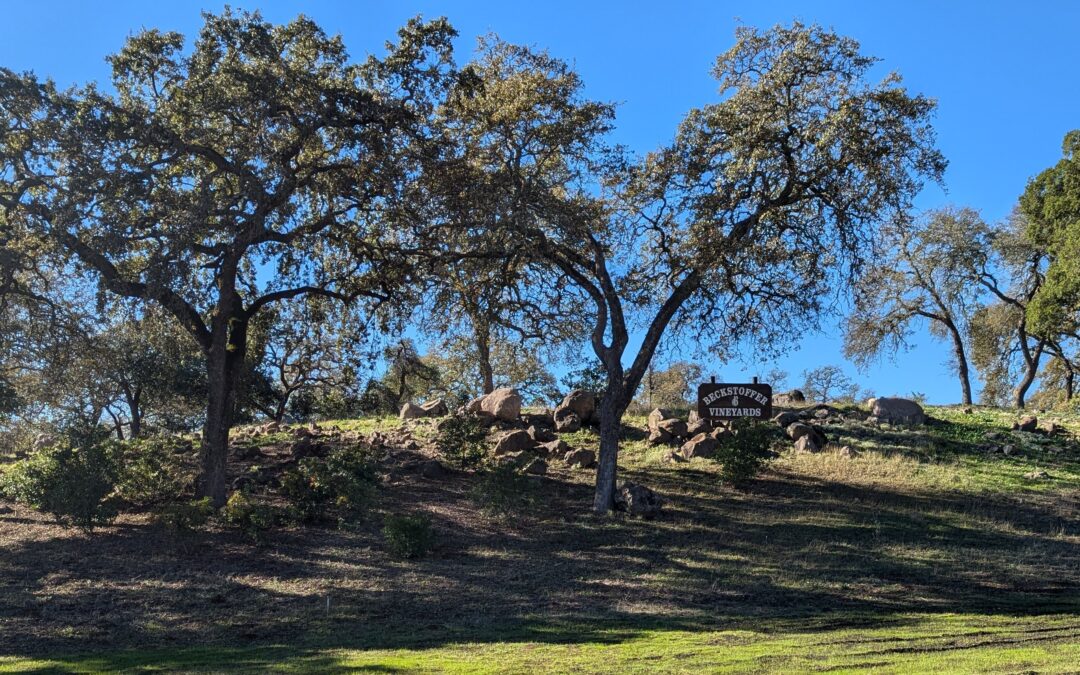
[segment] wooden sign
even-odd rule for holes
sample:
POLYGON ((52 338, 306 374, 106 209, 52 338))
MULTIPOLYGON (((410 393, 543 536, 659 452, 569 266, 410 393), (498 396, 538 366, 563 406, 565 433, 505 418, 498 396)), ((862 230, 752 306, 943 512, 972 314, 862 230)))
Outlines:
POLYGON ((772 417, 772 390, 770 385, 762 384, 736 384, 706 383, 698 386, 698 413, 700 417, 713 420, 727 420, 745 417, 759 419, 768 419, 772 417))

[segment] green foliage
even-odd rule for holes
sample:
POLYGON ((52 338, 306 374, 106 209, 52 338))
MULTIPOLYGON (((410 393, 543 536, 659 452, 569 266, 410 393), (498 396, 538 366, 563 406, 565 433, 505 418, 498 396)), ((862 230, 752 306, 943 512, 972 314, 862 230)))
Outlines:
POLYGON ((507 520, 534 508, 538 500, 535 484, 529 477, 519 472, 513 463, 507 462, 498 465, 483 473, 470 491, 470 497, 483 511, 497 518, 507 520))
POLYGON ((568 372, 560 381, 567 390, 582 389, 586 391, 597 392, 603 392, 607 385, 607 373, 602 363, 594 362, 590 364, 568 372))
POLYGON ((64 525, 75 525, 89 530, 96 526, 110 523, 118 514, 112 497, 117 479, 117 444, 109 442, 77 446, 62 444, 41 450, 11 467, 0 476, 0 494, 52 515, 64 525))
POLYGON ((216 512, 209 497, 205 497, 201 499, 168 503, 159 508, 155 516, 157 522, 170 530, 177 532, 189 532, 204 526, 216 512))
POLYGON ((371 499, 376 480, 375 463, 368 448, 358 445, 334 450, 325 459, 313 457, 302 459, 296 468, 286 473, 281 479, 281 493, 288 498, 302 522, 320 522, 333 510, 342 524, 361 518, 371 499))
POLYGON ((249 493, 242 491, 236 491, 230 495, 222 512, 225 522, 238 528, 253 541, 257 543, 264 542, 269 531, 277 524, 278 518, 277 512, 272 506, 258 501, 249 493))
POLYGON ((439 423, 436 444, 439 452, 450 465, 460 469, 476 469, 483 463, 487 455, 487 427, 477 418, 470 415, 454 415, 439 423))
POLYGON ((778 434, 775 424, 768 422, 755 422, 745 417, 733 422, 731 435, 726 435, 721 438, 714 458, 721 464, 721 476, 725 482, 737 483, 753 477, 759 473, 766 461, 772 457, 771 445, 778 434))
POLYGON ((183 494, 191 490, 194 482, 196 469, 192 460, 192 442, 173 436, 163 435, 124 442, 117 446, 120 451, 120 468, 117 485, 117 495, 126 502, 142 506, 174 501, 183 494))
POLYGON ((422 557, 433 547, 435 540, 435 535, 429 516, 422 514, 415 515, 387 516, 383 530, 387 550, 396 557, 411 559, 422 557))

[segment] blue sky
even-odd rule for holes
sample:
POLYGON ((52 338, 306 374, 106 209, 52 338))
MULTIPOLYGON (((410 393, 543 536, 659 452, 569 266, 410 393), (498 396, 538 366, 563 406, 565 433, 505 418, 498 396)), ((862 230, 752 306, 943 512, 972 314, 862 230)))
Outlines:
MULTIPOLYGON (((715 85, 708 72, 716 55, 731 46, 736 25, 766 26, 798 20, 821 23, 860 41, 865 52, 883 59, 881 71, 900 71, 910 89, 938 99, 936 123, 940 147, 950 162, 944 190, 930 186, 918 200, 921 209, 950 203, 975 207, 990 221, 1006 217, 1029 177, 1058 160, 1063 135, 1080 124, 1080 45, 1075 32, 1080 22, 1080 2, 770 2, 415 2, 239 2, 232 6, 260 10, 271 21, 286 21, 302 11, 330 33, 341 33, 355 59, 378 50, 411 15, 448 16, 460 32, 459 52, 463 61, 478 35, 495 31, 508 40, 543 47, 574 64, 585 79, 589 96, 619 103, 617 140, 642 153, 668 140, 687 109, 716 99, 715 85)), ((50 76, 62 85, 108 79, 104 56, 119 49, 128 34, 147 26, 194 34, 201 22, 199 10, 221 11, 217 2, 5 2, 0 30, 0 65, 50 76)), ((797 382, 803 369, 831 363, 841 365, 864 386, 880 394, 924 392, 933 403, 959 400, 958 387, 946 367, 948 350, 922 329, 913 337, 914 349, 861 374, 843 360, 836 321, 827 321, 821 334, 806 335, 795 352, 777 362, 797 382)), ((743 379, 774 364, 748 364, 706 368, 727 380, 743 379)))

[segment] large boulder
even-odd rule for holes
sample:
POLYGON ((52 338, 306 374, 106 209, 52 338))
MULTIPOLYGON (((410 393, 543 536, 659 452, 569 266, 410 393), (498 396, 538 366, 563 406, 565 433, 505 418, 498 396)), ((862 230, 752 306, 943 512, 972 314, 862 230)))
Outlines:
POLYGON ((561 412, 564 416, 568 413, 572 413, 577 416, 580 424, 588 424, 593 421, 596 413, 596 397, 594 393, 579 389, 575 389, 566 395, 556 408, 554 412, 554 417, 557 424, 561 412))
POLYGON ((651 445, 660 445, 672 442, 672 435, 664 429, 656 428, 650 432, 647 441, 651 445))
POLYGON ((715 454, 719 444, 718 440, 711 435, 704 433, 700 433, 684 443, 680 451, 683 457, 687 459, 691 459, 695 457, 710 458, 715 454))
POLYGON ((630 515, 651 518, 658 514, 662 507, 662 500, 655 492, 644 486, 629 482, 622 482, 617 485, 614 497, 614 508, 630 515))
POLYGON ((778 414, 772 419, 782 428, 786 429, 790 425, 800 420, 800 416, 798 413, 790 411, 786 411, 778 414))
POLYGON ((564 458, 564 462, 573 468, 589 469, 596 465, 596 455, 592 450, 584 449, 578 449, 567 452, 564 458))
POLYGON ((647 418, 647 423, 649 431, 655 431, 658 427, 660 422, 667 419, 671 419, 676 417, 674 413, 666 409, 656 408, 650 412, 647 418))
POLYGON ((785 430, 789 438, 797 444, 804 438, 810 438, 809 444, 814 447, 815 452, 823 448, 827 444, 828 439, 824 432, 819 428, 805 423, 797 422, 789 425, 785 430))
POLYGON ((773 404, 777 406, 789 406, 795 404, 804 403, 806 400, 804 393, 799 390, 795 389, 788 392, 776 394, 773 398, 773 404))
POLYGON ((671 436, 675 438, 685 438, 688 434, 688 426, 686 422, 676 418, 661 420, 657 425, 657 430, 665 431, 671 436))
POLYGON ((526 450, 530 450, 538 446, 537 442, 524 430, 511 430, 504 433, 498 437, 493 452, 496 457, 503 455, 520 452, 526 450))
POLYGON ((795 449, 797 453, 814 453, 819 452, 824 448, 825 444, 819 442, 819 438, 812 434, 801 436, 795 441, 795 449))
POLYGON ((571 410, 567 409, 557 409, 554 416, 555 430, 560 433, 572 433, 580 430, 582 423, 580 417, 571 410))
POLYGON ((541 452, 548 457, 554 457, 563 458, 572 449, 564 440, 555 440, 548 442, 539 444, 537 450, 541 452))
POLYGON ((871 409, 872 415, 880 421, 895 424, 923 424, 926 420, 926 416, 922 408, 917 402, 902 398, 884 397, 875 399, 871 409))
POLYGON ((1014 424, 1013 428, 1020 431, 1029 432, 1035 432, 1038 428, 1039 421, 1037 417, 1033 415, 1026 415, 1021 417, 1019 421, 1014 424))
POLYGON ((538 443, 547 443, 557 440, 557 438, 553 432, 549 429, 532 425, 525 431, 538 443))
POLYGON ((420 418, 426 416, 426 411, 420 406, 410 402, 406 402, 402 407, 399 413, 399 418, 403 420, 420 418))
POLYGON ((481 413, 486 413, 500 420, 507 421, 514 421, 519 417, 522 405, 522 398, 516 389, 510 388, 499 388, 484 396, 480 401, 479 408, 481 413))

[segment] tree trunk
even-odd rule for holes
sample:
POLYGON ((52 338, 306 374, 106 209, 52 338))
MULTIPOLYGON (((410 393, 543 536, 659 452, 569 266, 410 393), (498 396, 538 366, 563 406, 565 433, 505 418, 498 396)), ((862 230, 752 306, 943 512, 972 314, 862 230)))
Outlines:
POLYGON ((1041 341, 1033 351, 1028 343, 1028 334, 1026 328, 1026 320, 1021 318, 1018 328, 1018 334, 1021 351, 1025 365, 1025 374, 1015 391, 1015 408, 1024 409, 1026 393, 1036 378, 1045 342, 1041 341))
POLYGON ((130 420, 130 436, 132 439, 141 437, 141 419, 142 415, 141 408, 141 386, 133 391, 125 389, 126 402, 129 408, 130 420))
POLYGON ((600 514, 608 513, 613 506, 617 477, 617 468, 621 419, 626 407, 621 381, 616 384, 609 380, 608 387, 598 406, 598 412, 600 420, 600 441, 593 511, 600 514))
POLYGON ((1075 374, 1072 368, 1067 368, 1065 376, 1065 392, 1066 402, 1072 402, 1074 395, 1074 380, 1075 374))
POLYGON ((1024 376, 1020 383, 1017 387, 1015 393, 1015 399, 1014 403, 1016 408, 1020 409, 1024 409, 1026 404, 1025 401, 1026 394, 1036 377, 1037 368, 1029 364, 1026 368, 1024 376))
POLYGON ((945 325, 949 331, 953 341, 954 353, 957 363, 958 378, 959 378, 962 390, 962 405, 968 406, 972 405, 972 396, 968 361, 966 357, 965 349, 962 337, 958 329, 953 323, 950 322, 945 325))
POLYGON ((476 344, 476 350, 480 375, 482 384, 483 394, 490 394, 494 389, 493 369, 491 363, 490 340, 490 332, 487 325, 482 325, 478 322, 474 322, 474 333, 476 344))
POLYGON ((209 497, 216 509, 225 505, 227 493, 227 463, 229 448, 229 435, 235 410, 237 383, 242 370, 246 348, 246 320, 234 319, 231 323, 232 330, 227 339, 214 339, 207 359, 208 377, 208 402, 201 454, 201 470, 198 493, 198 497, 209 497))

